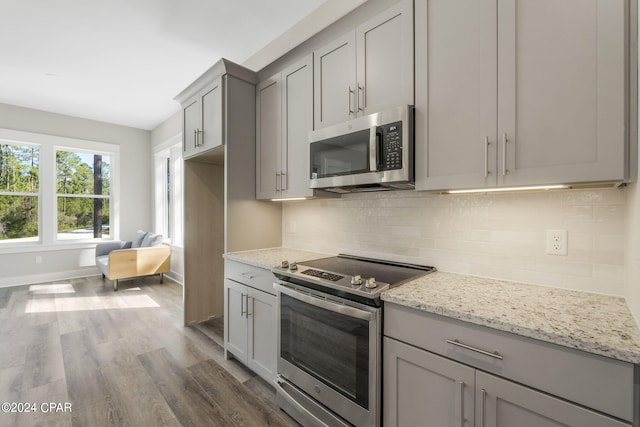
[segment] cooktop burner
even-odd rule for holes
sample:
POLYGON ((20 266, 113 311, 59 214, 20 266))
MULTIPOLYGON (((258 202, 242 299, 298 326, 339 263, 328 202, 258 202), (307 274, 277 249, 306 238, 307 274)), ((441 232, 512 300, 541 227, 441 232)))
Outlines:
POLYGON ((434 271, 434 267, 388 261, 341 254, 336 256, 301 262, 299 264, 283 261, 282 266, 273 268, 272 271, 278 279, 331 294, 371 304, 373 299, 375 305, 379 304, 380 292, 407 282, 434 271))

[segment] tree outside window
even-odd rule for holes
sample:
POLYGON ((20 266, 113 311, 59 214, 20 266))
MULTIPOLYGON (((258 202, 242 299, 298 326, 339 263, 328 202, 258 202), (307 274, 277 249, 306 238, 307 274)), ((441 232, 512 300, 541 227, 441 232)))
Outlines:
POLYGON ((58 150, 56 154, 57 175, 58 223, 58 240, 101 238, 108 236, 110 231, 110 156, 100 154, 58 150))
POLYGON ((15 240, 38 240, 39 232, 38 207, 39 187, 39 149, 33 146, 10 144, 0 144, 0 241, 15 240))

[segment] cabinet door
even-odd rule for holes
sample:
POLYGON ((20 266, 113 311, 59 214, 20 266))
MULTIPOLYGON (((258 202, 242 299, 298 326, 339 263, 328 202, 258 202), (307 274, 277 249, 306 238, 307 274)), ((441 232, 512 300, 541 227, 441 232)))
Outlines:
POLYGON ((188 100, 183 107, 183 158, 187 158, 191 156, 196 152, 197 146, 197 133, 200 129, 200 97, 198 95, 188 100))
POLYGON ((316 129, 345 121, 356 116, 356 97, 357 93, 356 82, 356 54, 355 31, 351 31, 323 48, 314 52, 314 125, 316 129))
POLYGON ((281 185, 282 180, 280 159, 281 155, 281 91, 280 74, 259 83, 256 90, 257 97, 256 108, 256 165, 257 169, 256 178, 256 199, 268 199, 280 197, 281 185))
POLYGON ((224 92, 222 77, 218 77, 208 86, 202 91, 200 96, 202 108, 202 132, 200 136, 200 151, 204 151, 218 147, 222 145, 224 140, 223 96, 224 92))
POLYGON ((357 113, 368 114, 401 105, 414 105, 414 54, 413 47, 414 43, 413 24, 413 2, 405 0, 359 26, 356 31, 357 73, 357 113))
POLYGON ((516 426, 539 427, 567 426, 586 427, 630 427, 630 424, 619 421, 540 392, 477 370, 476 375, 476 402, 479 425, 489 427, 507 427, 516 426))
POLYGON ((299 197, 312 196, 313 192, 309 188, 310 184, 309 151, 308 133, 313 129, 313 56, 309 55, 303 60, 282 71, 282 128, 283 132, 282 139, 282 192, 284 197, 299 197))
POLYGON ((457 426, 474 427, 474 388, 475 384, 474 369, 389 338, 384 336, 383 343, 383 390, 384 426, 457 426))
POLYGON ((276 320, 276 308, 277 300, 275 296, 264 292, 249 288, 249 299, 247 316, 248 322, 248 348, 247 363, 248 367, 265 379, 270 382, 275 380, 276 374, 277 347, 276 320))
POLYGON ((499 156, 499 185, 513 185, 618 180, 625 179, 625 50, 628 25, 625 19, 626 0, 567 0, 559 2, 554 0, 499 0, 498 43, 498 135, 502 152, 499 156))
POLYGON ((440 190, 496 186, 496 112, 497 108, 496 55, 496 2, 483 0, 417 0, 415 5, 416 83, 416 108, 415 112, 416 140, 416 190, 440 190))
POLYGON ((225 323, 225 350, 230 352, 239 360, 243 363, 247 364, 247 335, 248 331, 246 318, 248 291, 248 287, 231 280, 225 279, 224 284, 225 299, 224 303, 225 323))

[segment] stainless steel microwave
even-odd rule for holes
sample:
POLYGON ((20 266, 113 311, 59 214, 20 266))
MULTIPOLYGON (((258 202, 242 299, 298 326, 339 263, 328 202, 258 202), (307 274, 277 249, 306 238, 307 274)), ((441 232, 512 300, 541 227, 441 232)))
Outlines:
POLYGON ((322 189, 336 193, 405 189, 414 189, 414 106, 403 106, 350 120, 346 122, 309 133, 310 151, 310 187, 314 189, 322 189))

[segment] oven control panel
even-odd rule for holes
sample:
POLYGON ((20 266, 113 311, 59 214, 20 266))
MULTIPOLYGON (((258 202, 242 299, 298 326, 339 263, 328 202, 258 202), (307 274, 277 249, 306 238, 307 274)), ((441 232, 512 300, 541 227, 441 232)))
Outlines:
POLYGON ((338 282, 340 280, 344 278, 344 276, 339 275, 313 269, 308 269, 301 272, 303 274, 330 281, 334 282, 338 282))

